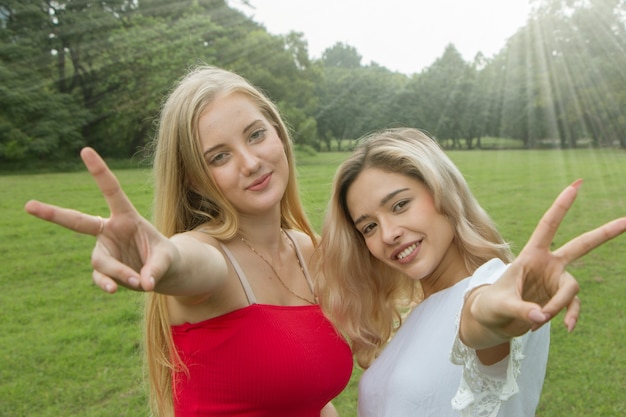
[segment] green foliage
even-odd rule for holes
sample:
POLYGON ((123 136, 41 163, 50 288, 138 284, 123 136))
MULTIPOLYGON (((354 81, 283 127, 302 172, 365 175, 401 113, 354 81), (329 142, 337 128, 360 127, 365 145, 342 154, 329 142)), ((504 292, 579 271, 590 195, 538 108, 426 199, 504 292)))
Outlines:
POLYGON ((414 126, 426 129, 437 137, 452 140, 450 147, 460 148, 459 140, 463 132, 462 125, 465 112, 473 115, 476 109, 468 107, 468 101, 472 90, 475 73, 474 69, 462 59, 461 55, 453 45, 449 45, 444 52, 442 57, 438 59, 417 78, 417 90, 421 105, 414 110, 418 112, 417 120, 424 120, 423 126, 414 126))
POLYGON ((577 147, 579 139, 590 138, 595 146, 613 146, 620 143, 623 148, 626 135, 626 119, 622 110, 626 105, 626 97, 623 77, 626 58, 623 52, 626 45, 626 3, 613 0, 601 0, 586 2, 570 2, 558 0, 544 0, 538 2, 533 15, 528 24, 512 37, 498 58, 500 71, 499 82, 505 83, 503 101, 501 109, 503 117, 500 134, 521 139, 527 147, 535 147, 540 140, 546 138, 555 139, 561 147, 577 147))
POLYGON ((317 92, 319 99, 316 116, 320 138, 324 143, 327 150, 331 150, 331 142, 335 141, 338 145, 338 150, 344 150, 343 142, 355 139, 366 133, 393 125, 398 119, 398 114, 393 112, 392 104, 396 96, 396 92, 404 86, 405 82, 404 77, 399 77, 385 69, 374 65, 355 69, 349 69, 341 67, 332 67, 326 68, 322 82, 318 85, 317 92))
POLYGON ((323 54, 322 60, 324 67, 333 68, 356 69, 361 67, 361 56, 355 48, 342 42, 338 42, 334 45, 326 49, 323 54))
POLYGON ((543 0, 533 2, 533 11, 526 25, 517 32, 494 58, 477 55, 473 62, 466 62, 453 45, 448 45, 437 60, 420 72, 411 75, 395 73, 375 63, 364 65, 356 48, 340 42, 327 49, 317 61, 309 56, 307 41, 299 31, 276 36, 222 0, 145 0, 79 1, 3 0, 0 4, 2 16, 0 30, 0 161, 59 160, 75 154, 79 147, 90 144, 107 156, 128 157, 142 151, 154 136, 155 123, 164 97, 189 67, 202 62, 236 71, 266 92, 279 105, 292 130, 296 142, 319 150, 344 149, 354 140, 376 129, 401 125, 426 129, 448 148, 482 148, 484 138, 491 136, 511 138, 527 148, 552 147, 626 147, 626 84, 623 76, 626 65, 626 3, 618 0, 569 1, 543 0))
POLYGON ((52 81, 43 76, 39 68, 33 65, 32 58, 35 48, 30 41, 22 39, 14 43, 4 42, 0 44, 0 77, 3 81, 0 85, 0 125, 0 160, 11 160, 18 161, 30 158, 68 158, 77 149, 85 143, 80 129, 89 119, 90 113, 80 107, 80 102, 71 95, 58 91, 52 81))

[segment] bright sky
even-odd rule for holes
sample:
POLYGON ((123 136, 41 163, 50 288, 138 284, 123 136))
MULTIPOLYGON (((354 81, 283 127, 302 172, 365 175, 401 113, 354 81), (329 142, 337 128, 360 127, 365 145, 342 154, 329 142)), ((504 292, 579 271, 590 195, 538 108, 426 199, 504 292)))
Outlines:
POLYGON ((452 43, 467 61, 472 61, 478 51, 490 58, 503 48, 507 39, 526 23, 530 8, 527 0, 309 0, 248 0, 256 9, 243 6, 238 0, 229 0, 230 5, 238 8, 273 34, 285 34, 291 31, 302 32, 308 43, 310 57, 320 58, 324 50, 339 42, 355 47, 362 58, 362 64, 366 65, 373 61, 391 70, 409 74, 415 73, 430 65, 441 56, 447 44, 452 43))

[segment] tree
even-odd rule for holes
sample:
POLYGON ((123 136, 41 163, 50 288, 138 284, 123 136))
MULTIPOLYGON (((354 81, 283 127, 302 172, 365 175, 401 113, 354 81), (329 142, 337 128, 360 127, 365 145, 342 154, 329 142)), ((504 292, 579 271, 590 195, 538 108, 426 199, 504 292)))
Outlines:
POLYGON ((461 125, 468 149, 471 149, 476 146, 481 149, 481 138, 486 135, 489 130, 492 113, 495 109, 495 100, 492 98, 496 96, 496 82, 497 78, 491 68, 487 71, 489 61, 480 52, 475 58, 473 63, 471 72, 472 80, 465 110, 460 116, 462 120, 461 125), (476 144, 474 146, 474 140, 476 140, 476 144))
POLYGON ((472 67, 464 61, 461 55, 453 45, 447 45, 443 55, 421 73, 417 80, 423 106, 420 110, 421 118, 425 124, 421 127, 427 130, 439 138, 449 140, 453 148, 460 148, 460 140, 464 135, 462 123, 465 112, 472 111, 468 106, 468 102, 473 86, 474 73, 472 67))
POLYGON ((361 67, 361 56, 354 47, 340 42, 337 43, 323 52, 322 57, 322 62, 325 67, 329 67, 349 69, 355 69, 361 67))
POLYGON ((32 31, 38 27, 47 27, 48 20, 43 17, 41 11, 42 4, 35 2, 4 2, 0 7, 4 15, 5 24, 0 27, 0 77, 3 81, 0 86, 0 160, 20 160, 30 158, 42 159, 67 157, 85 143, 80 130, 90 116, 89 111, 83 108, 74 95, 58 90, 58 83, 46 76, 52 68, 54 56, 51 51, 46 49, 47 40, 42 31, 32 31))
POLYGON ((502 122, 501 132, 505 135, 522 139, 526 147, 534 147, 539 139, 557 139, 560 147, 575 147, 582 138, 590 137, 595 145, 616 143, 622 140, 626 131, 625 118, 621 110, 626 105, 624 94, 626 58, 624 54, 626 38, 624 16, 626 12, 624 3, 616 0, 545 0, 537 3, 528 25, 522 29, 510 40, 502 54, 506 56, 505 62, 506 83, 503 91, 502 122))

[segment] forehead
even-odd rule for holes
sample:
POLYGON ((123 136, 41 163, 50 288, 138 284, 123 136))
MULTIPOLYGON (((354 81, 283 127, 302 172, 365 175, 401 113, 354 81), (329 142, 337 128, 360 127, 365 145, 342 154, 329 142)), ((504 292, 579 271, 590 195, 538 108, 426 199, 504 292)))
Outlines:
POLYGON ((386 171, 376 168, 367 168, 359 174, 349 188, 346 194, 346 204, 353 218, 362 214, 356 212, 372 210, 380 205, 389 194, 401 189, 414 189, 422 185, 418 180, 403 174, 386 171))
POLYGON ((202 141, 213 136, 219 136, 223 134, 229 135, 235 132, 241 132, 247 125, 255 120, 267 120, 256 103, 248 95, 238 92, 218 96, 203 109, 198 122, 199 134, 202 141))

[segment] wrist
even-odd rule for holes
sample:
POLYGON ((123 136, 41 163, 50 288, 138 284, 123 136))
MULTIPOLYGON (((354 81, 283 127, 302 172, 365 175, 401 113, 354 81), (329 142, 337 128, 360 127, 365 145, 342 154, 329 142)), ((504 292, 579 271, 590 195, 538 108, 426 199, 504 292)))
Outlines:
POLYGON ((502 332, 497 322, 497 318, 489 310, 489 306, 483 305, 485 291, 488 291, 491 285, 487 284, 476 288, 467 294, 462 311, 459 329, 459 339, 467 346, 476 350, 492 348, 509 342, 510 338, 502 332))

